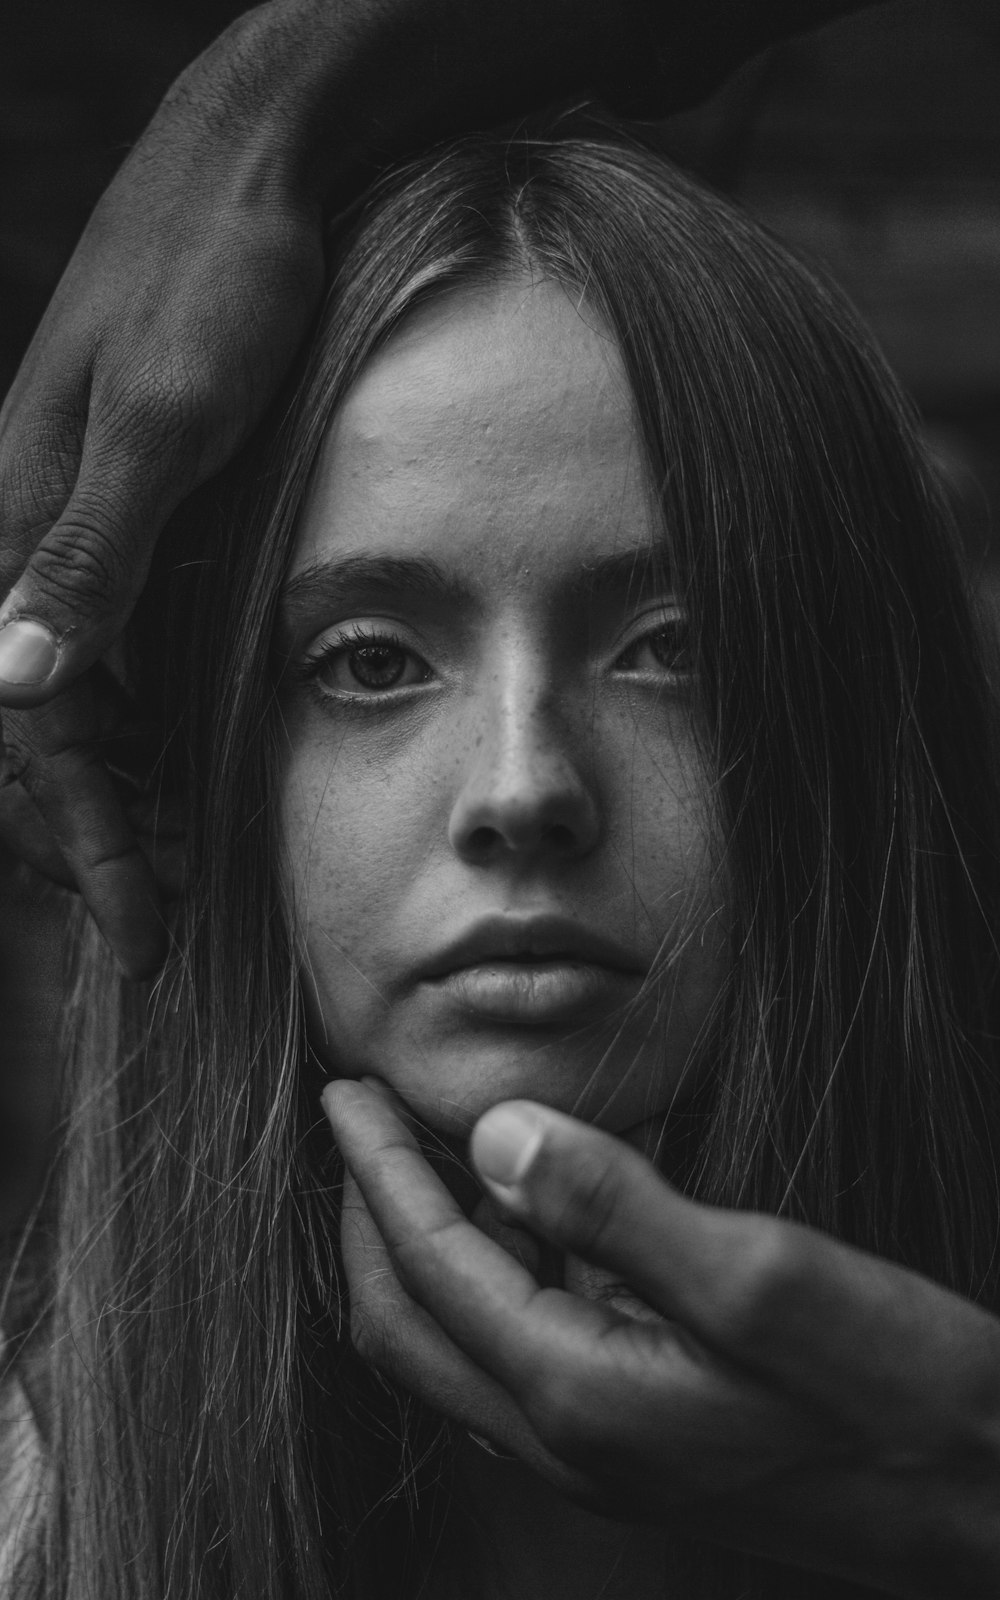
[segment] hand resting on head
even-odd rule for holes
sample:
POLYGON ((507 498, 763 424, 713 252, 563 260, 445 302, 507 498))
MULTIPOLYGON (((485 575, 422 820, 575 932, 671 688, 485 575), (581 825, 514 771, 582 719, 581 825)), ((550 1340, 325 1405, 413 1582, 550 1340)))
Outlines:
MULTIPOLYGON (((308 0, 272 0, 245 13, 180 76, 94 212, 30 347, 0 417, 0 701, 6 709, 0 770, 0 837, 38 869, 78 888, 126 971, 144 977, 160 967, 166 947, 154 878, 100 740, 110 723, 127 728, 135 718, 89 669, 119 638, 146 578, 155 542, 178 503, 229 460, 258 424, 314 318, 322 292, 325 221, 392 158, 441 137, 524 113, 564 96, 596 97, 627 114, 659 116, 704 97, 747 57, 790 30, 786 7, 637 0, 426 0, 340 6, 308 0)), ((793 28, 806 29, 859 6, 858 0, 807 0, 797 8, 793 28)))

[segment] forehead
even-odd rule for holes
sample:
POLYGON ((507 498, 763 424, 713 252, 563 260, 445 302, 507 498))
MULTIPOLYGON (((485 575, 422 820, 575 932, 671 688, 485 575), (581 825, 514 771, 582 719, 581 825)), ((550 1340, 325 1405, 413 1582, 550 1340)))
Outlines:
POLYGON ((307 495, 292 572, 329 555, 345 555, 385 546, 402 555, 434 547, 456 560, 471 545, 484 567, 512 567, 527 559, 598 559, 620 545, 647 542, 652 533, 652 513, 630 394, 617 346, 587 306, 578 306, 555 282, 525 279, 453 292, 414 313, 369 363, 343 403, 329 430, 307 495))

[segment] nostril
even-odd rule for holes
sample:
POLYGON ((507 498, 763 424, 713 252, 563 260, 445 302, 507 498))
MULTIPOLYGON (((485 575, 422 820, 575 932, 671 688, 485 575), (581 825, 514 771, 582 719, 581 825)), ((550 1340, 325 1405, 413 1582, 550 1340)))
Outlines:
POLYGON ((467 837, 467 849, 481 858, 500 849, 529 850, 541 847, 558 854, 573 853, 577 847, 577 836, 569 826, 560 824, 504 829, 483 824, 473 829, 467 837))
POLYGON ((512 792, 495 788, 487 794, 470 787, 459 794, 449 820, 449 840, 458 853, 480 864, 491 863, 511 853, 519 858, 543 853, 564 861, 592 850, 601 833, 594 796, 582 785, 563 784, 558 792, 512 792))
POLYGON ((470 852, 480 856, 487 854, 503 842, 501 834, 494 828, 487 826, 479 826, 472 830, 468 836, 467 845, 470 852))

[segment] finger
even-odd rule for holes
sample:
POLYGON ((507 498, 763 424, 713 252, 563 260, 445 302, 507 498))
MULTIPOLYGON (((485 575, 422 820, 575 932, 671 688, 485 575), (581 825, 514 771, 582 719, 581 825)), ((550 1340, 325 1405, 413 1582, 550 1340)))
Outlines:
MULTIPOLYGON (((42 815, 21 784, 13 780, 0 783, 0 839, 19 860, 60 887, 76 891, 76 880, 42 815)), ((126 811, 129 824, 135 831, 136 841, 151 870, 160 893, 166 901, 176 900, 183 891, 186 863, 183 832, 167 833, 159 819, 149 817, 149 802, 142 801, 126 811)))
MULTIPOLYGON (((687 1532, 850 1579, 868 1579, 888 1552, 887 1571, 894 1573, 892 1527, 905 1524, 914 1489, 909 1471, 858 1472, 858 1441, 819 1415, 792 1404, 748 1378, 705 1361, 691 1359, 660 1330, 641 1329, 642 1340, 597 1339, 604 1360, 588 1371, 572 1359, 572 1342, 555 1341, 565 1360, 541 1363, 542 1404, 525 1406, 515 1388, 519 1409, 545 1452, 585 1487, 573 1497, 606 1514, 670 1525, 682 1506, 687 1532), (858 1529, 871 1526, 873 1492, 878 1498, 876 1550, 858 1542, 858 1529), (635 1359, 642 1342, 651 1358, 644 1369, 635 1359)), ((441 1360, 440 1330, 427 1320, 425 1301, 412 1322, 396 1324, 404 1371, 410 1330, 417 1349, 424 1329, 435 1343, 416 1363, 421 1368, 441 1360)), ((356 1129, 355 1159, 363 1166, 365 1140, 395 1148, 390 1109, 383 1106, 368 1128, 356 1129)), ((349 1125, 368 1091, 354 1084, 344 1096, 330 1095, 331 1122, 349 1125)), ((388 1205, 390 1226, 399 1228, 415 1188, 411 1184, 388 1205)), ((387 1239, 378 1282, 397 1284, 395 1254, 387 1239)), ((534 1308, 573 1305, 571 1297, 552 1293, 537 1298, 534 1308)), ((523 1362, 539 1371, 528 1330, 523 1362)), ((476 1283, 467 1273, 461 1291, 475 1299, 476 1283)))
POLYGON ((186 832, 179 804, 156 795, 143 797, 125 804, 125 816, 134 833, 137 844, 149 866, 160 894, 165 901, 175 901, 182 895, 186 879, 186 832))
POLYGON ((509 1395, 450 1340, 433 1317, 407 1295, 395 1274, 388 1251, 356 1182, 348 1172, 345 1177, 341 1234, 342 1255, 350 1293, 352 1341, 363 1359, 448 1419, 532 1467, 575 1498, 591 1492, 591 1487, 563 1466, 547 1451, 509 1395))
MULTIPOLYGON (((416 1141, 388 1101, 367 1085, 344 1080, 327 1085, 321 1098, 344 1161, 359 1186, 389 1253, 395 1274, 408 1294, 428 1311, 462 1350, 513 1392, 524 1382, 525 1370, 540 1379, 542 1360, 566 1350, 563 1332, 533 1325, 527 1312, 540 1297, 573 1298, 554 1290, 541 1290, 532 1274, 472 1224, 423 1156, 416 1141)), ((601 1307, 573 1299, 587 1332, 604 1332, 610 1323, 626 1320, 601 1307)))
POLYGON ((165 955, 166 933, 153 874, 126 819, 113 782, 100 757, 96 746, 97 722, 90 685, 84 681, 36 712, 7 715, 4 731, 7 752, 20 784, 41 816, 94 919, 127 974, 136 979, 156 973, 165 955))
POLYGON ((659 1322, 653 1326, 558 1290, 542 1290, 527 1273, 469 1223, 423 1159, 415 1142, 388 1105, 362 1084, 343 1082, 326 1086, 323 1103, 348 1167, 356 1178, 402 1288, 477 1367, 498 1380, 552 1455, 600 1484, 605 1499, 641 1491, 650 1506, 688 1496, 696 1485, 720 1493, 723 1485, 759 1477, 765 1464, 799 1458, 808 1444, 815 1454, 811 1423, 754 1384, 713 1364, 676 1329, 659 1322))
POLYGON ((92 360, 74 337, 64 338, 55 364, 45 359, 46 327, 52 309, 50 305, 0 408, 0 509, 3 521, 3 541, 0 547, 0 593, 5 593, 22 567, 30 551, 58 517, 69 498, 78 474, 81 450, 86 427, 92 360))
POLYGON ((417 1141, 387 1098, 367 1084, 343 1080, 326 1085, 321 1101, 348 1169, 358 1184, 393 1259, 396 1272, 406 1288, 408 1259, 419 1255, 447 1257, 454 1272, 461 1276, 466 1260, 479 1284, 479 1293, 491 1302, 524 1305, 538 1290, 532 1275, 472 1224, 421 1153, 417 1141))
POLYGON ((0 839, 17 858, 48 879, 64 888, 75 889, 75 879, 45 820, 23 787, 10 772, 5 772, 0 777, 0 839))
POLYGON ((981 1415, 985 1393, 993 1415, 1000 1400, 1000 1322, 912 1272, 846 1246, 814 1230, 775 1218, 698 1205, 675 1192, 644 1158, 607 1134, 531 1102, 511 1102, 487 1112, 473 1131, 471 1154, 481 1178, 514 1217, 565 1248, 620 1275, 638 1294, 726 1359, 779 1381, 781 1386, 832 1406, 842 1418, 860 1426, 898 1405, 901 1426, 913 1412, 913 1394, 924 1394, 942 1418, 981 1415))
MULTIPOLYGON (((109 673, 101 674, 99 721, 110 729, 94 743, 122 799, 128 822, 165 898, 176 899, 183 888, 185 861, 185 826, 181 806, 153 784, 162 752, 162 730, 150 723, 137 720, 134 705, 109 673)), ((25 863, 60 886, 76 890, 76 880, 39 809, 17 777, 11 757, 0 750, 0 839, 25 863)))
MULTIPOLYGON (((702 1332, 708 1325, 702 1301, 715 1287, 714 1254, 704 1255, 714 1225, 733 1216, 738 1227, 745 1219, 738 1215, 696 1206, 670 1187, 647 1159, 621 1141, 579 1121, 530 1102, 510 1102, 487 1111, 474 1129, 469 1153, 482 1180, 506 1208, 555 1243, 621 1278, 662 1314, 702 1332)), ((714 1244, 716 1254, 729 1242, 726 1235, 714 1244)))
POLYGON ((152 448, 153 420, 131 415, 131 433, 115 442, 87 439, 77 481, 61 514, 28 554, 23 570, 0 608, 0 703, 13 707, 37 705, 51 698, 97 659, 121 632, 146 577, 156 538, 170 513, 194 484, 196 473, 184 433, 173 439, 160 417, 161 444, 152 448))
MULTIPOLYGON (((573 1500, 603 1514, 659 1519, 671 1503, 710 1491, 713 1501, 765 1473, 775 1457, 785 1466, 793 1449, 796 1461, 805 1455, 800 1419, 790 1427, 786 1408, 755 1391, 712 1380, 704 1383, 693 1408, 674 1403, 669 1426, 656 1425, 650 1438, 651 1411, 645 1394, 639 1404, 644 1423, 642 1430, 616 1399, 609 1408, 582 1395, 569 1400, 566 1419, 554 1430, 557 1441, 574 1434, 573 1460, 565 1459, 544 1442, 515 1399, 449 1337, 435 1317, 406 1292, 396 1275, 394 1262, 357 1184, 348 1171, 345 1180, 342 1226, 342 1253, 350 1292, 352 1341, 364 1360, 436 1411, 530 1467, 573 1500), (623 1435, 627 1441, 627 1459, 620 1458, 623 1435), (673 1474, 673 1484, 664 1484, 663 1470, 673 1474), (613 1428, 606 1427, 606 1413, 613 1418, 613 1428)), ((818 1448, 810 1430, 807 1447, 815 1457, 818 1448)))
POLYGON ((608 1306, 617 1311, 638 1320, 654 1324, 663 1324, 663 1316, 635 1294, 619 1273, 602 1268, 569 1252, 564 1258, 562 1286, 571 1293, 608 1306))

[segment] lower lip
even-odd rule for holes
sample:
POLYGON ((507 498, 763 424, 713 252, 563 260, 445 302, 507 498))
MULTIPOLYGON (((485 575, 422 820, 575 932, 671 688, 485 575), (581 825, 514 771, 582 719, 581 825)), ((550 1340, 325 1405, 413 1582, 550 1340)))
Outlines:
POLYGON ((529 963, 503 962, 461 968, 433 982, 435 987, 462 1009, 488 1020, 525 1025, 581 1022, 622 1002, 639 983, 639 975, 595 964, 554 960, 529 963))

